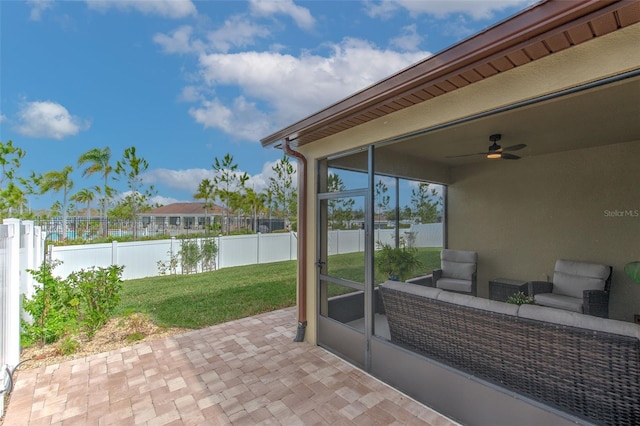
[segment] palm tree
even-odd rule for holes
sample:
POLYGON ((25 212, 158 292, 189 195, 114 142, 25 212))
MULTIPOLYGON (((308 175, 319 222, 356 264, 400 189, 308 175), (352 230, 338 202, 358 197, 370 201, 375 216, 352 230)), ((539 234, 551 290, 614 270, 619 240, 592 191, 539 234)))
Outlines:
POLYGON ((194 195, 194 199, 199 200, 203 200, 204 202, 205 218, 204 216, 205 234, 207 231, 207 221, 208 209, 214 206, 213 201, 215 197, 215 187, 212 182, 208 179, 203 179, 200 183, 198 187, 197 191, 194 195))
MULTIPOLYGON (((107 200, 111 193, 111 189, 108 185, 108 180, 109 174, 113 171, 113 167, 109 163, 111 156, 111 151, 109 147, 102 148, 104 149, 95 148, 88 151, 80 156, 78 160, 78 165, 80 166, 88 163, 88 165, 83 172, 82 176, 90 176, 96 173, 101 173, 104 180, 102 196, 102 217, 105 221, 107 217, 107 200)), ((105 235, 106 237, 107 227, 105 227, 105 235)))
POLYGON ((76 193, 69 198, 72 200, 81 203, 86 203, 87 206, 86 211, 86 231, 88 235, 89 229, 89 225, 91 214, 91 202, 95 199, 95 194, 92 190, 88 188, 84 188, 76 193))
POLYGON ((62 235, 61 239, 63 240, 67 238, 67 218, 68 214, 67 209, 67 204, 68 192, 73 188, 73 182, 70 178, 70 175, 73 170, 72 166, 66 166, 60 171, 51 171, 44 174, 40 183, 41 194, 51 191, 58 192, 62 190, 63 191, 62 212, 62 235))

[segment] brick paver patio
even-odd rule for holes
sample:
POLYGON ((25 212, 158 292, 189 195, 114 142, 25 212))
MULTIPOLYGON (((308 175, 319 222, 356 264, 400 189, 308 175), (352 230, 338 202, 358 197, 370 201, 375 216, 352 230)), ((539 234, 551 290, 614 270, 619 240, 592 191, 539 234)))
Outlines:
POLYGON ((31 370, 19 371, 5 420, 5 425, 214 425, 223 424, 246 425, 264 424, 301 425, 325 424, 340 425, 376 425, 401 424, 454 425, 450 420, 384 384, 321 348, 304 343, 294 343, 295 327, 295 309, 289 308, 215 326, 80 359, 31 370))

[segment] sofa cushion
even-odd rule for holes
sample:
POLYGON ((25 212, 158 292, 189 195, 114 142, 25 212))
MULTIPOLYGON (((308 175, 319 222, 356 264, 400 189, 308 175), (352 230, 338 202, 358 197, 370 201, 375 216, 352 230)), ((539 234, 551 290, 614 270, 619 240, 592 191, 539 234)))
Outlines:
POLYGON ((626 336, 636 338, 640 340, 640 326, 629 322, 620 321, 592 316, 570 311, 535 305, 521 305, 518 311, 518 317, 523 318, 537 320, 562 325, 591 330, 626 336))
POLYGON ((440 278, 436 283, 436 288, 444 290, 462 292, 472 292, 472 281, 468 280, 449 278, 440 278))
POLYGON ((610 268, 605 265, 584 262, 565 260, 560 259, 556 261, 553 279, 553 293, 578 298, 583 298, 583 290, 604 290, 606 280, 609 276, 610 272, 610 268))
POLYGON ((439 301, 441 301, 453 304, 465 306, 486 311, 516 316, 517 314, 519 306, 518 305, 476 297, 469 295, 462 294, 446 291, 442 291, 437 297, 439 301))
POLYGON ((390 280, 380 285, 387 288, 404 292, 433 299, 436 299, 438 295, 443 291, 436 288, 415 284, 406 283, 397 281, 392 281, 390 280))
POLYGON ((560 309, 568 310, 574 312, 583 313, 583 298, 579 298, 552 293, 541 293, 534 296, 535 303, 539 305, 560 309))

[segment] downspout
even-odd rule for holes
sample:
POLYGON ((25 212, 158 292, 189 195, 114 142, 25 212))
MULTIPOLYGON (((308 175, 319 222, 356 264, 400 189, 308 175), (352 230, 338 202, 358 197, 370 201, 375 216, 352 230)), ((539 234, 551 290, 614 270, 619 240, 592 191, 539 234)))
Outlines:
POLYGON ((306 279, 307 273, 307 255, 306 242, 307 228, 306 224, 307 214, 307 160, 303 155, 291 148, 289 138, 285 138, 283 148, 284 152, 288 155, 297 159, 300 166, 297 171, 298 175, 298 182, 302 182, 298 187, 299 191, 298 200, 298 239, 297 256, 298 260, 297 289, 297 333, 293 342, 300 342, 304 341, 305 332, 307 324, 307 311, 306 313, 307 293, 306 279))

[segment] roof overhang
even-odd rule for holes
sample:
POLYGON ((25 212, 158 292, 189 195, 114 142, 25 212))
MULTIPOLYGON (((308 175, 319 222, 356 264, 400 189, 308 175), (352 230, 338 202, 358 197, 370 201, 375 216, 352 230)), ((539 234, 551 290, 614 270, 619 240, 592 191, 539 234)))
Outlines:
POLYGON ((640 1, 581 0, 577 1, 548 1, 535 5, 519 14, 445 50, 397 73, 261 140, 263 147, 278 146, 286 139, 298 147, 321 139, 469 85, 601 36, 640 22, 640 1))

